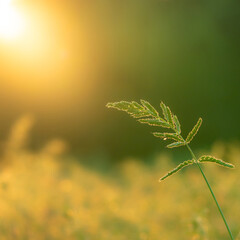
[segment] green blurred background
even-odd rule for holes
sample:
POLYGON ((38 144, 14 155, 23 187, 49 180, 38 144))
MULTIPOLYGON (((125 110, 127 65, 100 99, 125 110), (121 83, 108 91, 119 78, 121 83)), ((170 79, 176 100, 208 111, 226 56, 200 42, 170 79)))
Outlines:
POLYGON ((1 240, 48 240, 100 240, 163 240, 199 240, 228 239, 227 231, 198 169, 193 164, 160 184, 158 179, 190 156, 186 149, 165 149, 166 144, 151 135, 155 128, 138 123, 125 113, 106 108, 108 102, 145 99, 158 109, 160 101, 164 101, 180 119, 183 132, 187 134, 201 115, 204 123, 191 145, 196 155, 209 154, 233 164, 237 167, 231 171, 212 164, 201 164, 222 208, 233 234, 235 240, 240 240, 239 224, 240 174, 239 112, 240 60, 240 0, 124 0, 120 1, 108 0, 0 0, 0 223, 1 240))
POLYGON ((203 127, 193 145, 205 146, 220 138, 226 140, 239 139, 240 131, 238 127, 240 113, 238 109, 240 80, 240 49, 239 45, 240 29, 240 2, 236 0, 192 0, 129 0, 117 1, 103 0, 80 1, 72 0, 64 1, 44 0, 38 1, 20 0, 15 2, 25 17, 28 28, 20 41, 16 39, 10 42, 0 41, 0 100, 1 118, 0 131, 2 140, 6 138, 9 128, 18 117, 26 113, 32 113, 37 122, 33 133, 31 147, 37 149, 49 138, 58 136, 68 141, 72 154, 97 155, 102 154, 116 160, 128 155, 145 157, 163 149, 163 144, 149 133, 153 129, 139 124, 125 114, 105 108, 107 102, 123 100, 133 100, 146 99, 158 108, 161 100, 168 104, 179 117, 185 131, 189 131, 200 115, 204 119, 203 127))

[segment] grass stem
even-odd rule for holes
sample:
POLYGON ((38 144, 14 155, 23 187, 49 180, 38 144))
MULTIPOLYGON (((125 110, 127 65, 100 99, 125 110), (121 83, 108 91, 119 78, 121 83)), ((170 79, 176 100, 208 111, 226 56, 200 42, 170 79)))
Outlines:
POLYGON ((229 235, 231 239, 232 240, 234 240, 233 236, 226 220, 219 204, 217 200, 209 183, 200 165, 197 160, 196 156, 195 155, 187 143, 186 145, 192 156, 200 171, 208 187, 215 202, 223 220, 228 231, 229 235))

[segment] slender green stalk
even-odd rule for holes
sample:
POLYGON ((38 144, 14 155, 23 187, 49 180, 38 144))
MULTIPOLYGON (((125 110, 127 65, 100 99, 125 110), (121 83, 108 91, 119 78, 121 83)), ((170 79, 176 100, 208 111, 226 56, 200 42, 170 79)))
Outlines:
POLYGON ((214 200, 221 215, 227 229, 230 237, 232 239, 230 240, 234 240, 233 236, 232 235, 231 231, 226 220, 222 211, 220 205, 219 205, 217 200, 209 183, 200 165, 197 160, 195 155, 187 143, 186 145, 192 156, 199 169, 200 170, 203 177, 209 189, 214 200))
POLYGON ((219 204, 217 200, 209 183, 199 163, 195 155, 189 145, 179 133, 174 129, 173 129, 176 133, 182 140, 184 144, 188 149, 194 161, 194 162, 198 167, 208 187, 218 209, 224 222, 228 232, 231 239, 231 240, 235 240, 234 239, 232 235, 231 231, 226 220, 219 204))

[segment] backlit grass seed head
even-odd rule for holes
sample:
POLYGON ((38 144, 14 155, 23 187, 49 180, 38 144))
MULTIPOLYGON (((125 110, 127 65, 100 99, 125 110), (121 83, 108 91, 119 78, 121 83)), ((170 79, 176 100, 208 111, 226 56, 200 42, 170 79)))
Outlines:
POLYGON ((140 100, 141 104, 134 102, 128 102, 124 101, 112 103, 108 103, 106 107, 115 108, 126 112, 135 118, 138 118, 138 121, 141 123, 147 124, 151 126, 156 126, 169 129, 173 132, 155 132, 152 134, 156 137, 162 138, 164 140, 171 140, 175 141, 167 145, 168 148, 174 148, 183 146, 187 147, 193 159, 181 163, 175 168, 170 171, 162 177, 161 177, 159 181, 162 181, 169 177, 178 172, 185 167, 193 164, 197 165, 207 185, 216 204, 224 222, 229 234, 231 240, 233 240, 233 237, 220 207, 204 173, 200 166, 200 163, 205 163, 212 162, 224 167, 233 168, 235 167, 230 163, 224 162, 224 161, 211 156, 203 156, 198 159, 196 157, 189 145, 198 132, 202 124, 202 118, 199 118, 197 122, 193 128, 188 134, 186 139, 183 138, 181 134, 181 126, 177 116, 173 114, 169 107, 162 102, 159 104, 162 110, 163 118, 161 118, 157 110, 148 102, 144 100, 140 100))
MULTIPOLYGON (((140 123, 146 124, 172 130, 172 132, 154 132, 153 135, 164 140, 171 140, 175 141, 165 146, 168 148, 174 148, 183 146, 187 146, 191 142, 198 132, 202 124, 202 118, 199 118, 197 122, 193 128, 188 134, 185 140, 181 135, 181 125, 179 121, 177 116, 172 113, 171 109, 162 102, 160 104, 161 109, 163 117, 161 117, 158 111, 148 102, 144 100, 140 100, 140 104, 134 101, 131 102, 123 101, 106 104, 108 108, 114 108, 118 110, 124 111, 133 117, 138 119, 140 123)), ((232 164, 224 162, 225 161, 209 156, 203 156, 196 161, 200 163, 213 162, 222 166, 230 168, 234 167, 232 164)), ((161 181, 181 170, 182 168, 194 163, 194 160, 189 160, 184 162, 183 162, 164 176, 160 179, 161 181)))

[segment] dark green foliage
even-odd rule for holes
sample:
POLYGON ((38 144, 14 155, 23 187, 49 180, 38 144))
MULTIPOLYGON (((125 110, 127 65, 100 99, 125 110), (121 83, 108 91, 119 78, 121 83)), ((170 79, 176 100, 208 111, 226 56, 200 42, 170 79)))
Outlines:
POLYGON ((198 160, 200 163, 211 162, 218 164, 224 167, 232 168, 236 167, 233 164, 226 162, 220 159, 218 159, 212 156, 203 156, 198 159, 198 160))

